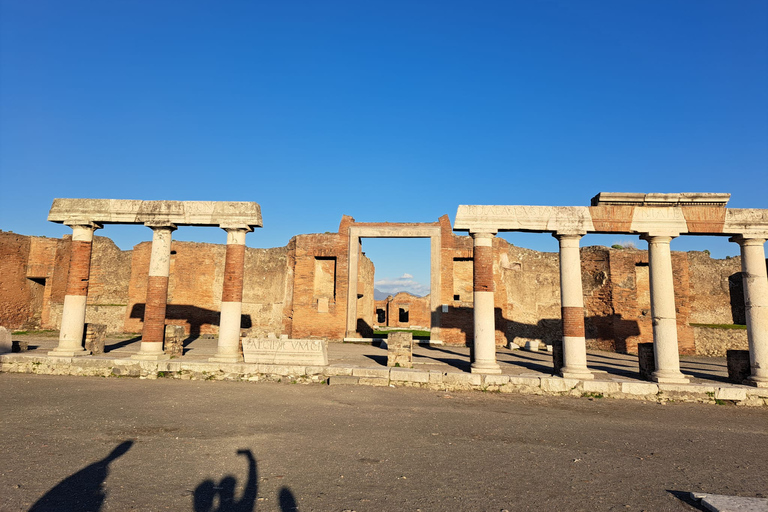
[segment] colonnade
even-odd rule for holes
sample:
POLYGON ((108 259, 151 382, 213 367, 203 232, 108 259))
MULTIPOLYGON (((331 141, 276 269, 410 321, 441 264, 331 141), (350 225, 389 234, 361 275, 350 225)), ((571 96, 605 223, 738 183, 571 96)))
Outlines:
MULTIPOLYGON (((648 243, 650 296, 654 346, 655 370, 652 375, 653 380, 660 383, 688 383, 689 379, 681 372, 678 348, 677 325, 670 243, 674 235, 645 234, 640 237, 648 243)), ((758 386, 768 386, 768 280, 764 247, 766 238, 737 236, 730 239, 740 245, 751 372, 749 382, 758 386)), ((560 277, 563 338, 563 366, 560 372, 563 377, 585 379, 594 378, 587 365, 584 318, 584 311, 579 244, 582 234, 556 233, 560 250, 560 277)), ((492 242, 496 232, 488 230, 476 231, 469 229, 474 242, 474 360, 471 371, 475 373, 500 373, 500 367, 496 361, 492 242)))
POLYGON ((52 356, 71 357, 90 354, 83 347, 83 338, 93 237, 94 232, 106 223, 121 224, 143 224, 152 229, 153 233, 146 292, 144 318, 140 349, 132 358, 140 360, 161 360, 170 358, 163 349, 171 258, 172 234, 179 225, 218 226, 227 233, 227 243, 217 352, 211 361, 234 362, 241 360, 239 349, 245 258, 245 235, 262 224, 259 204, 249 202, 155 201, 67 199, 55 199, 48 219, 70 226, 73 230, 67 287, 63 308, 58 347, 48 353, 52 356))

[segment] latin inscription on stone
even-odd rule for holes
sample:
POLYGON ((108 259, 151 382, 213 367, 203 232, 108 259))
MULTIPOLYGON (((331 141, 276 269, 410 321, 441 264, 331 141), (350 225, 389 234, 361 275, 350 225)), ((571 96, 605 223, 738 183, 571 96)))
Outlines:
POLYGON ((246 363, 293 365, 318 365, 322 366, 328 364, 327 347, 327 342, 322 340, 261 338, 243 338, 243 356, 246 363))

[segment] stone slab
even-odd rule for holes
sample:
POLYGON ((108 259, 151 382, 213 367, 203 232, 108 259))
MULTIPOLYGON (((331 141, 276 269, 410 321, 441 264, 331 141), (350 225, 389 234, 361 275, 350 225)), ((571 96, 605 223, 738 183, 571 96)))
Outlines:
POLYGON ((621 387, 620 383, 607 381, 584 380, 582 383, 582 387, 584 392, 602 393, 609 394, 616 393, 620 391, 621 387))
POLYGON ((758 498, 699 493, 690 493, 692 498, 701 502, 705 509, 714 512, 768 512, 768 498, 758 498))
POLYGON ((359 382, 359 378, 347 375, 336 375, 328 377, 328 385, 357 385, 359 382))
POLYGON ((567 379, 556 377, 545 377, 541 379, 541 390, 548 392, 565 392, 569 391, 578 385, 580 381, 573 379, 567 379))
POLYGON ((429 373, 423 371, 404 368, 391 368, 389 375, 390 380, 395 381, 403 381, 421 383, 429 383, 429 373))
POLYGON ((631 382, 621 382, 621 392, 626 394, 637 395, 654 395, 658 394, 659 390, 659 386, 653 383, 631 382))
POLYGON ((721 400, 725 400, 740 401, 746 400, 747 396, 747 390, 742 388, 732 387, 718 387, 715 392, 715 399, 721 400))
POLYGON ((510 376, 506 375, 485 375, 484 382, 486 386, 500 386, 506 384, 510 382, 510 376))
POLYGON ((352 375, 357 377, 372 378, 389 378, 390 368, 352 368, 352 375))
POLYGON ((245 363, 323 366, 328 364, 327 342, 323 340, 295 339, 258 338, 243 338, 243 355, 245 363))

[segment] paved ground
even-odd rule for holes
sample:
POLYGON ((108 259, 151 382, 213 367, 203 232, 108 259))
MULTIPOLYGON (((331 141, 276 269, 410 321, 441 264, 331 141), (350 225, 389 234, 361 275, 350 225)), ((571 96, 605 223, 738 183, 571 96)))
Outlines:
MULTIPOLYGON (((469 347, 416 345, 414 349, 414 368, 426 370, 460 370, 469 372, 469 347)), ((544 350, 535 352, 497 348, 497 359, 504 374, 546 376, 552 375, 552 355, 544 350)), ((342 343, 328 343, 329 364, 339 366, 386 366, 387 351, 373 345, 342 343)), ((588 364, 598 380, 608 380, 616 377, 634 379, 639 379, 637 356, 597 351, 588 351, 588 364)), ((691 378, 691 383, 728 383, 725 358, 711 358, 695 356, 681 356, 681 370, 691 378)), ((186 341, 182 361, 206 361, 216 353, 217 340, 211 337, 202 337, 186 341)), ((129 357, 139 351, 140 337, 109 338, 105 345, 107 353, 100 358, 129 357)), ((57 346, 57 332, 47 336, 33 335, 13 335, 14 340, 25 340, 30 346, 30 354, 38 353, 45 354, 57 346)))
POLYGON ((0 510, 273 510, 370 511, 387 510, 589 510, 697 510, 675 496, 680 491, 763 497, 768 493, 768 412, 763 408, 690 404, 660 404, 631 401, 508 395, 475 392, 451 393, 401 388, 129 379, 0 374, 0 510))

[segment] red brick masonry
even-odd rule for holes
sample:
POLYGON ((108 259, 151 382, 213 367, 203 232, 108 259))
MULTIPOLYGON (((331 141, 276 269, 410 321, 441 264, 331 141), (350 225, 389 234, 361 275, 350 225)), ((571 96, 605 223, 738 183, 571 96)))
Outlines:
POLYGON ((66 294, 71 295, 86 296, 88 289, 88 283, 90 271, 90 265, 92 242, 84 241, 72 241, 71 246, 70 263, 66 294))
POLYGON ((157 342, 162 343, 164 338, 168 281, 168 276, 149 276, 144 317, 144 325, 142 335, 142 342, 157 342))
POLYGON ((245 245, 232 244, 226 246, 226 254, 224 274, 224 280, 222 296, 222 302, 242 302, 243 292, 243 279, 245 252, 245 245))

